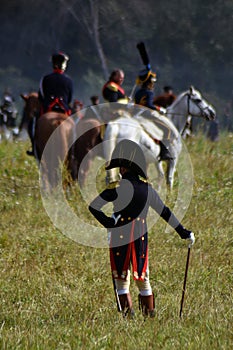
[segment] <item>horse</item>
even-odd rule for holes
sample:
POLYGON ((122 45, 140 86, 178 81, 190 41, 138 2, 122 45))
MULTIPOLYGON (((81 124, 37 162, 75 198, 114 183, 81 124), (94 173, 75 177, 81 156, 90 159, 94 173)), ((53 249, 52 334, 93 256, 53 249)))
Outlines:
POLYGON ((97 148, 95 146, 99 145, 102 141, 101 136, 101 124, 98 120, 94 119, 88 119, 82 118, 78 123, 76 127, 76 131, 75 136, 76 140, 72 147, 73 160, 72 164, 71 175, 73 180, 78 180, 80 187, 83 187, 85 182, 86 177, 90 169, 92 159, 99 155, 102 157, 102 152, 96 153, 97 148))
POLYGON ((104 126, 102 121, 100 119, 98 110, 98 106, 92 107, 84 109, 79 113, 81 113, 81 117, 78 115, 73 115, 74 120, 76 120, 75 125, 74 134, 75 132, 75 141, 72 147, 72 160, 73 158, 71 173, 72 178, 75 182, 77 179, 81 188, 84 186, 86 178, 91 166, 92 160, 97 156, 103 157, 103 153, 101 144, 102 142, 102 130, 104 126))
POLYGON ((24 122, 33 123, 32 127, 30 127, 28 131, 30 137, 34 143, 34 151, 35 157, 40 167, 40 172, 42 177, 50 188, 55 187, 59 182, 59 170, 62 164, 66 159, 67 163, 67 169, 72 169, 72 159, 69 150, 73 140, 73 135, 74 123, 73 119, 62 113, 51 111, 39 116, 40 110, 40 105, 37 93, 31 93, 28 95, 21 95, 25 102, 24 115, 24 122))
MULTIPOLYGON (((123 116, 115 121, 110 121, 107 126, 104 138, 104 155, 106 160, 109 161, 114 148, 119 141, 123 139, 129 139, 139 144, 143 149, 145 153, 147 164, 153 162, 157 167, 159 178, 165 175, 161 163, 158 159, 160 149, 157 140, 166 143, 173 158, 167 161, 166 178, 167 187, 173 189, 174 175, 178 158, 182 149, 181 134, 185 126, 187 116, 199 117, 208 120, 213 120, 216 115, 214 108, 202 97, 200 92, 191 86, 190 89, 180 94, 170 107, 168 107, 166 116, 160 115, 157 111, 153 111, 143 107, 131 118, 123 116), (166 132, 169 135, 164 138, 166 132)), ((107 171, 107 176, 108 182, 117 182, 115 170, 113 169, 107 171)))
MULTIPOLYGON (((157 180, 158 186, 160 186, 164 177, 164 172, 162 162, 159 161, 160 147, 159 143, 162 139, 165 132, 161 129, 167 130, 169 135, 168 141, 166 143, 172 157, 168 162, 166 177, 167 183, 171 189, 173 185, 173 170, 175 167, 176 161, 182 149, 182 145, 181 136, 170 120, 163 118, 158 112, 143 108, 140 112, 131 117, 126 110, 122 116, 114 121, 109 122, 104 137, 104 157, 107 162, 111 159, 112 152, 118 142, 123 139, 129 139, 139 144, 143 150, 147 164, 153 163, 157 170, 158 179, 157 180), (172 133, 172 140, 170 138, 172 133)), ((106 182, 109 184, 117 182, 119 179, 119 173, 118 169, 111 169, 106 171, 106 182)))
POLYGON ((40 103, 38 97, 38 93, 36 92, 32 92, 27 95, 25 94, 20 94, 20 96, 23 100, 25 103, 23 111, 23 115, 19 126, 19 134, 18 138, 23 140, 26 138, 25 135, 25 131, 26 131, 32 143, 33 143, 35 131, 36 121, 39 116, 40 112, 40 103))

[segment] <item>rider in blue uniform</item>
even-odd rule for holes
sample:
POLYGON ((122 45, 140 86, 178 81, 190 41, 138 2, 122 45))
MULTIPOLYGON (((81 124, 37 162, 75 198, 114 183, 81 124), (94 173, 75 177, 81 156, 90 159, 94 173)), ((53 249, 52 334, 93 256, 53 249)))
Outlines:
MULTIPOLYGON (((39 93, 39 100, 41 103, 41 108, 40 115, 49 112, 53 111, 66 114, 67 115, 71 115, 71 109, 70 104, 72 100, 73 96, 73 82, 71 78, 64 73, 67 67, 67 63, 69 58, 64 52, 59 52, 52 55, 52 60, 53 72, 43 77, 40 82, 39 93)), ((32 151, 27 151, 27 155, 34 155, 34 136, 32 131, 33 125, 33 121, 31 121, 31 127, 29 124, 29 132, 32 144, 32 151)))
MULTIPOLYGON (((139 75, 135 83, 141 87, 136 91, 134 99, 136 104, 144 106, 150 109, 160 111, 161 107, 155 106, 154 101, 154 91, 153 93, 155 83, 156 81, 156 75, 155 73, 151 71, 150 67, 145 67, 147 68, 139 72, 139 75)), ((159 160, 168 160, 172 159, 172 157, 168 149, 164 143, 165 142, 159 141, 160 149, 159 160)))
POLYGON ((39 93, 39 98, 42 104, 42 113, 45 113, 49 111, 58 111, 70 115, 71 113, 70 103, 71 103, 73 95, 73 83, 70 77, 64 73, 66 69, 69 58, 64 52, 59 52, 52 55, 53 72, 45 76, 41 79, 39 93))
POLYGON ((140 87, 135 94, 135 103, 149 108, 152 109, 156 110, 156 108, 153 102, 154 98, 154 93, 153 91, 156 80, 156 74, 151 71, 152 70, 145 69, 141 71, 140 71, 138 77, 136 81, 137 85, 140 85, 140 87))

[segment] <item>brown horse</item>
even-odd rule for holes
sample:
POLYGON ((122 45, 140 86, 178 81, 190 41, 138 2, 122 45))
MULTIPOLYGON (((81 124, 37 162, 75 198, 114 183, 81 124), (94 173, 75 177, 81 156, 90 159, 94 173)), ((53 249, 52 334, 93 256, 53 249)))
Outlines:
POLYGON ((97 156, 103 157, 102 147, 95 147, 101 144, 102 140, 101 135, 101 129, 103 125, 99 120, 95 118, 90 118, 85 116, 79 120, 76 126, 75 135, 76 140, 72 148, 73 159, 71 172, 73 180, 78 180, 80 187, 83 187, 86 178, 91 165, 92 160, 97 156))
MULTIPOLYGON (((72 142, 74 123, 73 119, 64 114, 55 112, 49 112, 40 116, 39 115, 40 106, 37 93, 32 93, 26 96, 21 95, 25 102, 24 115, 25 121, 29 122, 33 119, 36 121, 34 131, 34 135, 31 135, 29 130, 29 136, 33 138, 35 153, 36 158, 40 164, 40 168, 42 179, 45 178, 48 182, 49 187, 53 187, 59 183, 59 172, 61 164, 66 159, 68 163, 72 161, 71 157, 68 157, 69 152, 72 142)), ((68 164, 68 169, 72 169, 71 164, 68 164)))

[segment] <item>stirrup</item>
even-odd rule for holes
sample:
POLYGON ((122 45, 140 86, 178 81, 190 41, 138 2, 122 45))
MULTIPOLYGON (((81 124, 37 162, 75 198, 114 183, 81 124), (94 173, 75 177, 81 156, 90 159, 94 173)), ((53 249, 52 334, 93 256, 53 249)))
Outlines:
POLYGON ((173 158, 169 150, 162 141, 161 143, 160 141, 160 153, 158 157, 159 161, 172 160, 173 158))
POLYGON ((169 151, 170 150, 166 150, 162 151, 162 149, 158 157, 159 162, 161 161, 170 160, 174 159, 171 155, 169 151))

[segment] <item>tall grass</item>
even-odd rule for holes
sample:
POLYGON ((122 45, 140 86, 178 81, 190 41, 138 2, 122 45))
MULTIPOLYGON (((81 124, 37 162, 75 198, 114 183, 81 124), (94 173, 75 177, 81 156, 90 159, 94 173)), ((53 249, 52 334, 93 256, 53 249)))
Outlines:
MULTIPOLYGON (((229 134, 222 134, 218 143, 212 143, 200 136, 194 138, 186 142, 193 164, 195 181, 192 200, 183 222, 185 226, 195 232, 196 242, 191 251, 189 271, 182 320, 178 319, 185 268, 187 249, 186 243, 174 232, 170 234, 164 233, 166 225, 161 219, 149 232, 150 248, 150 277, 156 300, 156 318, 145 320, 137 309, 137 290, 132 280, 131 290, 136 312, 135 320, 123 319, 116 309, 110 272, 108 250, 103 248, 93 248, 77 244, 60 233, 52 224, 43 207, 39 188, 37 167, 35 161, 24 154, 28 145, 24 143, 0 144, 0 192, 1 198, 0 275, 0 345, 2 349, 130 349, 233 349, 232 316, 232 262, 233 248, 232 229, 233 215, 232 210, 233 136, 229 134)), ((70 201, 74 208, 79 208, 81 199, 78 188, 74 188, 70 201)), ((93 220, 83 208, 80 213, 88 220, 93 220)), ((174 194, 167 200, 171 206, 174 194)))

